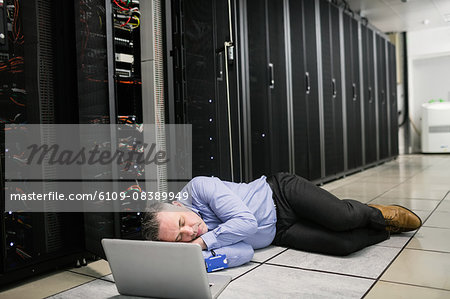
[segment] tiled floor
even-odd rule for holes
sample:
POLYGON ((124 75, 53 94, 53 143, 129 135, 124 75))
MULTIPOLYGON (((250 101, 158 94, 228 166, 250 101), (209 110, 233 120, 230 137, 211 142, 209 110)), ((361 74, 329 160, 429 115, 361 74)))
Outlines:
MULTIPOLYGON (((323 188, 342 198, 353 198, 366 203, 401 204, 413 210, 422 218, 424 225, 416 232, 395 235, 386 241, 365 249, 346 257, 334 257, 297 251, 279 247, 271 247, 257 251, 252 261, 244 266, 224 271, 233 277, 231 284, 225 289, 220 298, 381 298, 450 298, 450 155, 409 155, 400 157, 396 160, 324 185, 323 188)), ((48 296, 52 298, 119 298, 108 264, 104 261, 97 261, 83 268, 71 269, 42 277, 0 293, 0 298, 40 298, 48 296)))

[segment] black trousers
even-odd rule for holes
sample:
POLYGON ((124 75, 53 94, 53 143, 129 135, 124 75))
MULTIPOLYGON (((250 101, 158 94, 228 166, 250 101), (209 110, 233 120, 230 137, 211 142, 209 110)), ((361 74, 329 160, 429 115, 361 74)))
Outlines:
POLYGON ((305 251, 335 255, 347 255, 368 246, 380 242, 389 238, 389 234, 385 229, 385 220, 379 210, 354 200, 347 199, 341 200, 325 190, 298 176, 286 173, 278 173, 266 178, 273 191, 273 197, 277 212, 277 219, 276 234, 273 244, 305 251))

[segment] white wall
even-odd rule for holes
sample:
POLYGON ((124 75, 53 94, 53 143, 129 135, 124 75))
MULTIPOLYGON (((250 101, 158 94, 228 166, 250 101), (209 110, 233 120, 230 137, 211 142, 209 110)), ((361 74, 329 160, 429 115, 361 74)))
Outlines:
POLYGON ((412 32, 407 33, 408 68, 409 72, 408 76, 409 82, 409 116, 411 123, 410 131, 411 133, 411 143, 408 152, 421 152, 420 140, 421 127, 421 105, 431 99, 442 99, 450 102, 450 27, 444 28, 412 32))
POLYGON ((407 36, 408 50, 408 55, 410 59, 433 57, 437 56, 450 55, 450 26, 448 27, 438 28, 434 29, 408 32, 407 36))

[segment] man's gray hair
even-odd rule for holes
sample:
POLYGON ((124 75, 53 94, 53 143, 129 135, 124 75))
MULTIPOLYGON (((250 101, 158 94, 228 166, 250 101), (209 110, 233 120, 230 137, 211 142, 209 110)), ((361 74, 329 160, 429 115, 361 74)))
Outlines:
POLYGON ((142 231, 142 235, 145 240, 155 241, 159 241, 159 222, 157 218, 158 213, 169 208, 170 204, 162 202, 154 202, 147 207, 142 220, 141 226, 142 231))

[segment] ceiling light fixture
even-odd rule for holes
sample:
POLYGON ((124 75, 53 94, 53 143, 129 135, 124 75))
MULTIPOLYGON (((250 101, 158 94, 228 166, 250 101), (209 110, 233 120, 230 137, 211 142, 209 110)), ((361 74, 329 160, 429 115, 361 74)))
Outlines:
POLYGON ((422 23, 425 25, 428 25, 430 22, 430 20, 426 19, 424 19, 422 23))

